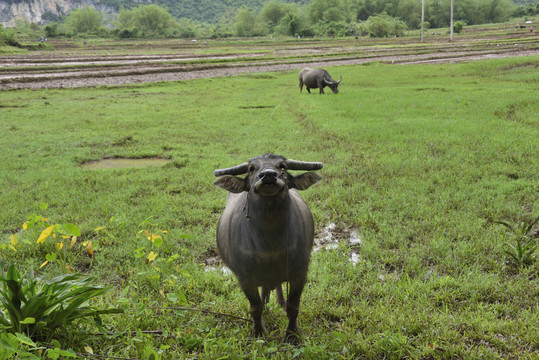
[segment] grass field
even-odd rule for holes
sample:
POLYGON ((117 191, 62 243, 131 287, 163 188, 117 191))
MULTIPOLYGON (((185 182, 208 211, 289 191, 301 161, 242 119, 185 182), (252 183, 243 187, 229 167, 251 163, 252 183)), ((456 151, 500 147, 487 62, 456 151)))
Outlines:
POLYGON ((327 68, 334 78, 343 77, 339 95, 298 93, 297 72, 270 73, 135 86, 0 92, 0 131, 2 138, 0 169, 0 259, 48 278, 72 270, 97 277, 95 282, 114 288, 92 302, 97 308, 120 307, 127 310, 122 314, 103 316, 103 330, 86 324, 44 339, 43 346, 62 347, 94 359, 88 352, 115 358, 212 359, 222 358, 387 359, 536 359, 539 355, 539 263, 535 257, 529 265, 516 266, 508 260, 505 243, 513 241, 497 221, 516 225, 539 217, 539 56, 457 64, 404 66, 379 64, 327 68), (287 315, 273 302, 264 317, 268 330, 268 339, 252 339, 250 322, 205 312, 174 309, 184 307, 249 318, 248 304, 233 276, 203 265, 216 254, 215 227, 227 193, 213 186, 213 169, 235 165, 267 151, 298 160, 323 162, 322 181, 302 194, 313 212, 318 233, 335 223, 338 247, 314 252, 298 321, 304 335, 300 346, 281 345, 287 315), (171 159, 167 166, 94 170, 80 167, 85 162, 118 157, 171 159), (73 224, 81 230, 75 245, 58 236, 37 244, 40 233, 50 224, 73 224), (348 236, 355 231, 361 243, 350 244, 348 236), (151 234, 159 234, 163 243, 148 241, 151 234), (21 229, 33 219, 40 219, 33 228, 21 229), (349 260, 352 252, 360 255, 357 264, 349 260), (58 257, 40 268, 51 253, 58 257), (89 241, 93 247, 93 257, 86 256, 89 241))

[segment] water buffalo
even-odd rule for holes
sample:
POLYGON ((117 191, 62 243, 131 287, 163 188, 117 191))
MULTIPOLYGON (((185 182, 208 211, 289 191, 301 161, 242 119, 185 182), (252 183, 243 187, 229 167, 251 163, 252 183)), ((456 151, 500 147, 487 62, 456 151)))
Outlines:
POLYGON ((254 336, 265 336, 265 330, 262 321, 263 308, 269 300, 271 290, 276 289, 277 300, 286 310, 289 321, 285 337, 288 342, 297 342, 299 333, 297 322, 300 299, 305 284, 314 235, 314 224, 311 212, 297 190, 305 190, 320 180, 321 176, 313 172, 307 172, 297 175, 290 174, 288 170, 320 170, 323 165, 318 162, 303 162, 268 153, 251 159, 247 162, 230 168, 215 170, 214 175, 219 177, 214 184, 228 191, 227 203, 217 225, 217 246, 224 263, 232 270, 249 302, 254 325, 254 336), (289 292, 285 307, 281 285, 284 281, 289 283, 289 292), (235 175, 247 174, 243 179, 235 175), (260 296, 258 287, 262 287, 260 296))
POLYGON ((323 88, 327 86, 330 87, 334 94, 338 93, 338 86, 342 79, 342 75, 339 81, 334 81, 327 71, 323 69, 317 69, 305 68, 299 72, 299 82, 300 92, 302 92, 303 85, 305 85, 308 92, 310 93, 310 88, 319 88, 320 94, 324 94, 323 88))

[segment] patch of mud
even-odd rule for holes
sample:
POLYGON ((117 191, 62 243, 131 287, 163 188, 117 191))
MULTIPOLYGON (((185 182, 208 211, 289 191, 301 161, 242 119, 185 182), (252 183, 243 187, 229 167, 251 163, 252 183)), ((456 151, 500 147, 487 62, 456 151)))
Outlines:
POLYGON ((532 39, 521 39, 516 44, 504 45, 497 44, 464 42, 442 43, 431 47, 417 46, 413 47, 407 46, 387 48, 357 44, 345 50, 318 46, 301 49, 315 56, 306 58, 302 56, 295 58, 283 54, 279 48, 274 49, 273 58, 265 60, 261 58, 261 53, 196 56, 189 54, 135 55, 113 56, 48 56, 42 53, 20 56, 0 57, 0 90, 29 88, 34 89, 115 86, 229 76, 244 74, 250 77, 266 79, 273 79, 274 75, 262 73, 281 71, 296 71, 305 67, 317 67, 366 64, 374 62, 382 62, 394 64, 427 64, 452 63, 506 57, 539 55, 539 49, 532 39), (241 57, 242 61, 233 62, 241 57))
POLYGON ((275 108, 275 105, 255 105, 251 106, 239 106, 240 109, 271 109, 275 108))
POLYGON ((349 259, 354 266, 360 261, 360 257, 356 249, 361 245, 362 241, 356 230, 345 229, 339 228, 335 223, 331 223, 323 229, 320 233, 315 236, 314 242, 313 253, 322 250, 333 250, 338 248, 341 241, 345 240, 352 249, 349 256, 349 259))
POLYGON ((138 159, 124 158, 108 158, 97 161, 92 161, 81 164, 81 167, 94 170, 103 169, 133 168, 139 168, 153 166, 162 166, 171 162, 172 161, 168 159, 156 158, 142 158, 138 159))
POLYGON ((225 275, 230 275, 233 273, 232 272, 228 267, 223 264, 219 256, 220 255, 214 255, 204 260, 205 269, 203 270, 206 272, 215 271, 219 271, 223 273, 225 275))

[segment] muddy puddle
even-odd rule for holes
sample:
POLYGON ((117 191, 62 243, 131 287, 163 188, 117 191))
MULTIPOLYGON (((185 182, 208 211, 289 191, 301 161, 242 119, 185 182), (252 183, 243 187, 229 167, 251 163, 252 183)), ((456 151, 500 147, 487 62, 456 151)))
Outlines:
POLYGON ((349 252, 349 261, 355 266, 360 261, 360 257, 357 251, 362 242, 360 237, 356 230, 345 229, 339 228, 335 223, 331 223, 322 230, 322 231, 315 236, 314 242, 313 253, 322 250, 336 250, 339 246, 341 240, 346 240, 348 244, 351 248, 349 252))
MULTIPOLYGON (((342 240, 345 240, 350 248, 348 252, 348 259, 355 267, 361 260, 358 251, 362 241, 357 231, 355 230, 345 229, 339 228, 335 223, 331 223, 315 236, 313 250, 313 252, 324 251, 332 251, 338 249, 339 245, 342 240)), ((220 271, 226 275, 232 274, 228 268, 222 264, 221 260, 217 254, 212 254, 212 256, 204 260, 205 267, 205 271, 220 271)))
POLYGON ((166 164, 170 163, 171 160, 167 159, 157 158, 143 158, 139 159, 123 158, 110 158, 97 161, 93 161, 87 162, 82 164, 81 167, 94 170, 101 169, 107 169, 130 168, 138 168, 154 166, 162 166, 166 164))

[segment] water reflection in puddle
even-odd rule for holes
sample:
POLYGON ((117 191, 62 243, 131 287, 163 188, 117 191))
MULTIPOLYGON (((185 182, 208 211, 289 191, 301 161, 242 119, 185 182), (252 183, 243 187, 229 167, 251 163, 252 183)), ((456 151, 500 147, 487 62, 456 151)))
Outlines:
POLYGON ((126 168, 136 168, 152 166, 161 166, 166 164, 170 162, 170 159, 154 158, 142 158, 138 159, 124 158, 109 158, 96 161, 92 161, 84 163, 81 166, 84 168, 96 170, 97 169, 103 169, 126 168))

